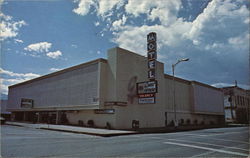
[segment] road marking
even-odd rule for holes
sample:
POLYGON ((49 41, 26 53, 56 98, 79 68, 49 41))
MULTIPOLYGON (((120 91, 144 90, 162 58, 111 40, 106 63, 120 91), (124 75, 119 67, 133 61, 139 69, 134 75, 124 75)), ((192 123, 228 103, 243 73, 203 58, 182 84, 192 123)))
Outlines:
MULTIPOLYGON (((233 142, 246 144, 250 144, 250 143, 242 141, 232 140, 227 139, 213 138, 206 138, 209 139, 217 140, 228 141, 233 142)), ((204 135, 190 134, 182 134, 185 135, 191 135, 189 136, 199 138, 196 136, 202 136, 203 137, 208 135, 204 135)), ((214 135, 209 135, 212 136, 214 135)), ((240 131, 240 133, 241 133, 241 132, 240 131)))
POLYGON ((200 154, 192 156, 191 158, 200 157, 209 157, 204 155, 206 155, 214 153, 216 151, 210 151, 200 154))
POLYGON ((174 139, 169 139, 167 140, 176 141, 187 142, 199 144, 206 145, 214 146, 226 148, 235 149, 239 150, 246 151, 248 152, 249 150, 244 149, 236 147, 233 147, 221 145, 214 144, 206 143, 199 142, 186 140, 174 139))
POLYGON ((182 146, 193 148, 202 149, 211 151, 223 153, 235 155, 242 156, 248 156, 247 154, 236 152, 226 151, 224 150, 211 148, 199 146, 187 144, 180 143, 170 142, 165 142, 163 143, 168 144, 182 146))
MULTIPOLYGON (((219 133, 212 133, 212 132, 209 134, 192 134, 186 133, 183 135, 194 135, 206 137, 206 136, 210 136, 223 135, 231 134, 238 133, 248 133, 248 131, 242 131, 238 132, 233 132, 219 133)), ((208 133, 209 133, 209 132, 208 131, 208 133)))

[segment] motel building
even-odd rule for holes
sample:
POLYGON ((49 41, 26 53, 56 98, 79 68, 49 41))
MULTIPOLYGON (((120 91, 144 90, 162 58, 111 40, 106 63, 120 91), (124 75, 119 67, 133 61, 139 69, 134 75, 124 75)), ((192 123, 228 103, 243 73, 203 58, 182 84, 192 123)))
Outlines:
POLYGON ((220 89, 195 81, 190 81, 168 75, 164 73, 164 64, 156 60, 156 54, 152 54, 148 47, 148 58, 118 47, 108 50, 107 55, 107 59, 98 59, 49 74, 30 80, 9 87, 8 102, 8 110, 12 112, 11 120, 16 121, 25 121, 37 123, 65 124, 104 128, 121 129, 170 127, 177 126, 199 126, 220 125, 224 124, 224 103, 223 93, 220 89))

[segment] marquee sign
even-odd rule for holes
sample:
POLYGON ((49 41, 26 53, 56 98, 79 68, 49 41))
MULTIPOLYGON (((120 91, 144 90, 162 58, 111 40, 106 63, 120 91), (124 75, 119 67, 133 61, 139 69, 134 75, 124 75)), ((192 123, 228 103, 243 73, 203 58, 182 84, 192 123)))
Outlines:
POLYGON ((145 81, 147 82, 143 82, 137 83, 137 93, 138 95, 142 94, 146 94, 157 93, 157 81, 145 81))

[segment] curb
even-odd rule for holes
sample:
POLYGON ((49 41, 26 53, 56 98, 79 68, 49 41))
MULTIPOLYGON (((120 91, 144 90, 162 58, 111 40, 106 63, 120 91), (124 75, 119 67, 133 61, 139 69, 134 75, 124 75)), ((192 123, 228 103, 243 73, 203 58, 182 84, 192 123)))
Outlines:
POLYGON ((26 127, 21 125, 11 124, 5 123, 4 125, 7 125, 20 127, 26 127))
POLYGON ((41 127, 43 128, 38 128, 40 129, 53 131, 57 131, 71 133, 84 134, 96 136, 106 137, 119 136, 125 135, 140 134, 138 133, 117 133, 107 134, 93 133, 87 132, 73 131, 68 130, 56 129, 47 128, 41 127))
POLYGON ((7 123, 5 124, 7 125, 21 127, 31 128, 36 129, 48 130, 53 131, 57 131, 71 133, 84 134, 96 136, 107 137, 119 136, 126 135, 139 134, 140 132, 123 133, 106 133, 108 134, 96 133, 89 132, 79 131, 68 130, 60 129, 50 128, 42 127, 36 126, 38 127, 32 127, 27 125, 7 123))

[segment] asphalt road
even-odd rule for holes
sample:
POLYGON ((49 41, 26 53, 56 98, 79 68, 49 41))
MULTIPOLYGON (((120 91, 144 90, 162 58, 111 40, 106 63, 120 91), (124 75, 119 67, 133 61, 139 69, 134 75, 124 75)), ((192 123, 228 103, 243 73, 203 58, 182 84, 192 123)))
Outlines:
POLYGON ((27 128, 4 125, 1 128, 1 153, 2 157, 33 157, 31 158, 40 157, 73 157, 247 157, 249 154, 249 127, 220 128, 200 130, 184 132, 153 134, 142 134, 111 137, 103 137, 78 134, 27 128))

